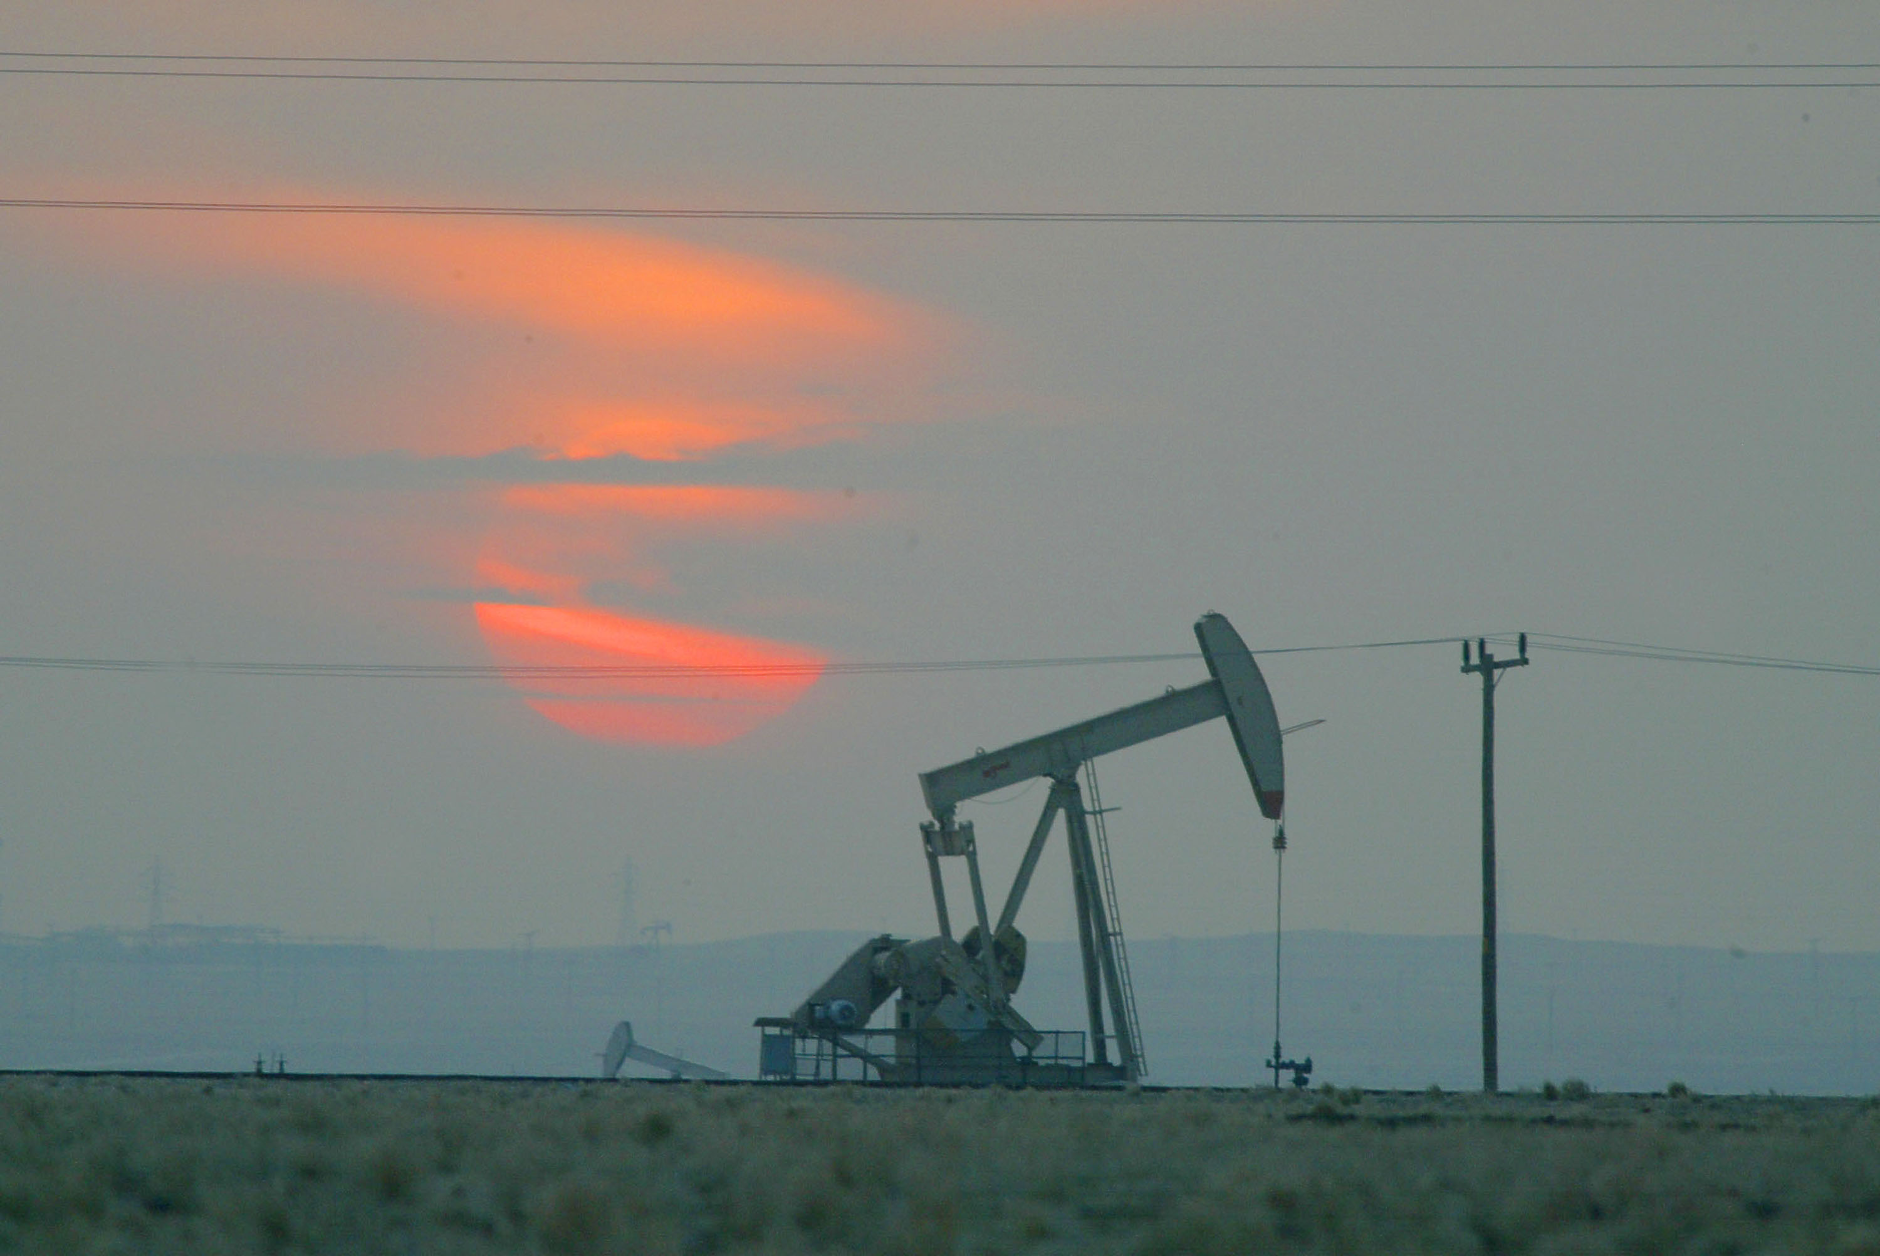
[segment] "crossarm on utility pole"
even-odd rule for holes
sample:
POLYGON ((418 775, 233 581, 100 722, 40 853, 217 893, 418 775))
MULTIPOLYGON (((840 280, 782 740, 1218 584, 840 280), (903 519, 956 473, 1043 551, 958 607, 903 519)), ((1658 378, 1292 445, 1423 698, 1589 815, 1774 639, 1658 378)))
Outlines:
POLYGON ((928 810, 944 823, 959 803, 1038 776, 1066 776, 1090 759, 1179 731, 1227 714, 1221 683, 1210 680, 1021 742, 919 775, 928 810))

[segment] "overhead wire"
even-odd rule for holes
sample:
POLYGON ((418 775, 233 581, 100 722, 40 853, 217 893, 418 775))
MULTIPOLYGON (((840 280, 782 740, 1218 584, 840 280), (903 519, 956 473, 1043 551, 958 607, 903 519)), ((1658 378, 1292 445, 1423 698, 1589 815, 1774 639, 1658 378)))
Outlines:
POLYGON ((197 61, 302 64, 496 65, 522 67, 596 67, 1053 70, 1224 71, 1341 70, 1526 71, 1867 70, 1880 70, 1880 61, 1798 62, 1731 62, 1709 61, 1655 62, 1607 61, 1557 62, 1363 62, 1013 61, 753 60, 460 57, 367 55, 305 55, 14 50, 0 50, 0 57, 143 62, 197 61))
POLYGON ((0 74, 99 77, 687 86, 996 89, 1430 90, 1622 90, 1856 88, 1879 86, 1877 62, 1590 62, 1562 63, 1220 62, 744 60, 413 57, 71 52, 0 50, 0 74), (1239 76, 1228 78, 1141 78, 1144 74, 1239 76))
POLYGON ((1880 87, 1880 78, 1828 80, 1563 81, 1375 80, 1173 80, 828 78, 731 76, 466 74, 263 70, 83 68, 0 65, 0 75, 221 80, 265 80, 410 83, 610 85, 622 86, 747 87, 1049 90, 1184 90, 1251 91, 1298 90, 1379 91, 1574 91, 1801 89, 1856 89, 1880 87))
POLYGON ((710 676, 753 677, 937 673, 1156 663, 1198 658, 1191 653, 886 662, 833 660, 821 663, 554 665, 346 663, 117 659, 44 656, 0 656, 0 667, 63 671, 93 671, 152 674, 194 674, 299 678, 434 680, 610 680, 710 676))
POLYGON ((321 215, 371 215, 619 220, 772 221, 798 222, 1039 224, 1060 223, 1156 225, 1302 225, 1577 226, 1880 225, 1880 212, 1847 213, 1728 211, 1706 212, 1416 212, 1009 210, 914 209, 881 210, 652 206, 565 206, 417 203, 204 201, 46 197, 0 197, 0 209, 321 215))
POLYGON ((1880 666, 1715 651, 1553 634, 1529 633, 1529 647, 1560 652, 1664 661, 1852 675, 1880 676, 1880 666))
MULTIPOLYGON (((376 680, 539 681, 598 681, 722 676, 739 677, 907 675, 1157 664, 1198 660, 1200 653, 1186 652, 910 661, 831 660, 824 663, 552 665, 363 663, 280 661, 211 661, 20 655, 0 656, 0 668, 22 670, 376 680)), ((1880 677, 1880 666, 1701 650, 1681 647, 1532 632, 1525 634, 1530 649, 1649 660, 1880 677)), ((1261 657, 1443 645, 1479 640, 1511 644, 1518 636, 1512 632, 1260 648, 1250 652, 1261 657)))
MULTIPOLYGON (((770 677, 775 676, 908 674, 1152 664, 1200 659, 1200 653, 1188 652, 951 660, 903 661, 834 660, 821 663, 554 665, 356 663, 174 660, 20 655, 0 656, 0 668, 145 674, 192 674, 293 678, 449 680, 610 680, 708 676, 770 677)), ((1464 638, 1452 637, 1281 647, 1253 651, 1262 655, 1371 650, 1406 646, 1456 643, 1464 638)))
MULTIPOLYGON (((556 665, 346 663, 127 659, 55 656, 0 656, 0 668, 156 674, 189 674, 307 678, 451 680, 609 680, 709 676, 771 677, 776 676, 906 674, 1152 664, 1200 659, 1200 653, 1190 652, 960 660, 896 661, 833 660, 821 663, 556 665)), ((1464 638, 1448 637, 1410 640, 1272 648, 1254 653, 1281 654, 1390 648, 1397 646, 1453 643, 1464 638)))

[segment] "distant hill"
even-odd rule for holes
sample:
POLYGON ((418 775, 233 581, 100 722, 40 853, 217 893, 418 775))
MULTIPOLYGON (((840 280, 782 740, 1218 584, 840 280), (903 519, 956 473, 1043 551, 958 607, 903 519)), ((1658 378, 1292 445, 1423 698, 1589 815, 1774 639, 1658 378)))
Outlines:
MULTIPOLYGON (((300 944, 261 932, 139 946, 107 933, 0 943, 0 1068, 249 1070, 258 1054, 298 1071, 591 1075, 612 1024, 630 1018, 641 1041, 748 1078, 756 1071, 755 1016, 788 1013, 866 934, 806 932, 653 949, 405 950, 358 944, 300 944)), ((1703 1092, 1880 1093, 1880 954, 1750 953, 1511 936, 1502 940, 1502 1083, 1508 1088, 1577 1076, 1604 1090, 1656 1090, 1677 1079, 1703 1092)), ((1314 1057, 1317 1080, 1379 1088, 1472 1088, 1480 1083, 1476 939, 1302 932, 1288 936, 1284 1018, 1286 1054, 1314 1057)), ((1271 1081, 1260 1068, 1273 1038, 1271 935, 1138 939, 1130 948, 1153 1083, 1226 1085, 1271 1081)), ((1037 943, 1017 1005, 1040 1028, 1083 1029, 1081 991, 1073 946, 1037 943)))

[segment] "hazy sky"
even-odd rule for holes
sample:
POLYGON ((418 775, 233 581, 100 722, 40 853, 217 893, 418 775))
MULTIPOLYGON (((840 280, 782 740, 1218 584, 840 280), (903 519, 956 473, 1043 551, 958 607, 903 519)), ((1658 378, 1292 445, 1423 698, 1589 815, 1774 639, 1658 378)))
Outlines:
MULTIPOLYGON (((1222 610, 1255 648, 1523 630, 1878 663, 1880 228, 1869 226, 1318 226, 730 223, 193 215, 0 208, 0 655, 437 663, 930 660, 1189 651, 1196 616, 1222 610)), ((170 917, 439 944, 597 944, 614 938, 622 862, 635 861, 640 922, 670 918, 681 941, 812 926, 930 931, 916 772, 1204 677, 1188 662, 1102 669, 573 684, 0 672, 0 931, 142 922, 145 869, 163 860, 170 917)), ((0 74, 0 181, 6 197, 933 209, 1471 212, 1880 212, 1880 88, 1701 91, 1053 91, 193 80, 0 74)), ((1542 653, 1501 688, 1502 925, 1509 930, 1656 942, 1880 949, 1880 680, 1542 653)), ((4 51, 816 61, 1479 63, 1880 61, 1871 4, 936 3, 920 11, 789 0, 772 4, 211 5, 51 6, 0 16, 4 51)), ((1451 646, 1268 659, 1281 722, 1328 721, 1288 742, 1288 920, 1301 926, 1453 934, 1478 927, 1478 690, 1451 646)), ((1139 936, 1236 932, 1271 924, 1272 853, 1225 729, 1212 726, 1102 762, 1125 926, 1139 936)), ((1001 894, 1044 792, 967 809, 1001 894)), ((1068 886, 1055 843, 1020 924, 1037 937, 1069 936, 1068 886)))

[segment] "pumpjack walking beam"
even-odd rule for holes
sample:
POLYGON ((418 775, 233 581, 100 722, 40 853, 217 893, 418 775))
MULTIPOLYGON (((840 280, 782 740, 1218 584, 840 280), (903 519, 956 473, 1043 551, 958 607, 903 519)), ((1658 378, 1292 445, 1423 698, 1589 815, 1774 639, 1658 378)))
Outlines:
POLYGON ((1482 877, 1483 936, 1481 962, 1483 1091, 1494 1094, 1498 1089, 1497 928, 1494 778, 1495 692, 1502 670, 1528 665, 1526 633, 1519 634, 1519 658, 1499 660, 1487 649, 1485 639, 1477 639, 1477 661, 1471 663, 1469 643, 1463 642, 1462 674, 1479 674, 1482 679, 1482 748, 1481 771, 1482 877))

